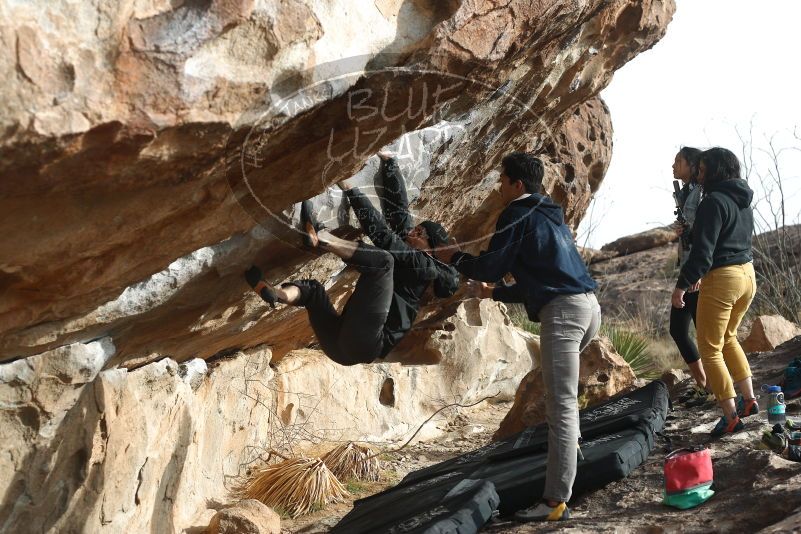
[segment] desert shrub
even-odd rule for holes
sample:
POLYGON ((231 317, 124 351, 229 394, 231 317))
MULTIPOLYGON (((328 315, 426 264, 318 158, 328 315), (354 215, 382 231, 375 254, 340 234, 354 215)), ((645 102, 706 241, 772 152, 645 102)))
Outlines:
POLYGON ((347 491, 322 460, 318 458, 305 458, 301 457, 285 460, 276 464, 265 465, 254 473, 237 492, 243 499, 256 499, 271 507, 280 514, 295 518, 321 509, 330 503, 342 502, 347 496, 347 491))
POLYGON ((666 262, 662 266, 661 271, 661 275, 665 278, 669 280, 677 280, 680 270, 678 263, 677 265, 678 253, 678 247, 675 248, 675 253, 669 256, 666 262))
POLYGON ((676 368, 680 369, 686 366, 672 338, 668 336, 664 336, 654 339, 650 339, 648 351, 654 369, 661 374, 663 372, 667 370, 676 368))
POLYGON ((601 334, 609 338, 615 350, 630 366, 637 377, 649 380, 659 377, 659 372, 655 367, 649 353, 649 339, 646 337, 636 332, 616 326, 603 326, 601 330, 601 334))
POLYGON ((509 315, 514 325, 526 331, 538 336, 540 335, 540 331, 541 324, 529 320, 527 313, 522 305, 515 303, 507 305, 509 311, 509 315))
POLYGON ((604 315, 603 320, 604 324, 632 332, 638 332, 643 338, 654 339, 664 336, 668 329, 669 315, 669 295, 656 300, 652 294, 640 294, 632 304, 630 309, 624 309, 613 315, 604 315))
POLYGON ((799 268, 801 257, 799 241, 801 241, 801 229, 794 227, 783 227, 771 232, 756 236, 753 241, 753 251, 757 283, 757 291, 751 308, 753 315, 781 315, 791 322, 801 322, 801 272, 799 268))

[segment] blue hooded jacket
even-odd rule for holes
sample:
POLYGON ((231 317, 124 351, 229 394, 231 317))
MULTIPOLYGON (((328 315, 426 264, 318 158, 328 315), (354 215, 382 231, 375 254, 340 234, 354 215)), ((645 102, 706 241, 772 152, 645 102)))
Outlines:
POLYGON ((562 209, 548 197, 533 193, 528 197, 511 202, 500 215, 487 250, 476 256, 465 253, 456 253, 451 260, 458 271, 471 279, 487 282, 496 282, 508 273, 512 274, 516 283, 512 285, 499 285, 493 291, 493 300, 524 303, 530 319, 537 322, 539 310, 559 294, 582 294, 596 289, 597 284, 591 277, 574 243, 571 231, 565 224, 562 209))

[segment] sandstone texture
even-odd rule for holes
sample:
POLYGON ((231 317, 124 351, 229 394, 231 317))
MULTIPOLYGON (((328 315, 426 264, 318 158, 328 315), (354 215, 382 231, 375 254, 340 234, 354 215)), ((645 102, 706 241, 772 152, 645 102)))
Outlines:
POLYGON ((564 204, 571 226, 579 221, 607 166, 612 143, 608 110, 595 96, 609 82, 614 70, 661 38, 674 9, 673 0, 468 2, 269 2, 242 0, 196 2, 136 1, 115 8, 96 0, 74 12, 70 3, 3 3, 4 77, 2 118, 0 208, 3 212, 0 275, 0 357, 5 360, 36 354, 64 344, 110 335, 118 348, 119 359, 142 363, 169 355, 179 361, 263 342, 257 325, 270 314, 252 312, 240 272, 256 257, 277 280, 300 269, 309 257, 279 239, 292 205, 361 170, 369 156, 409 132, 428 130, 431 136, 454 124, 460 139, 443 143, 421 166, 429 176, 415 208, 420 216, 442 220, 460 240, 487 235, 501 206, 491 193, 501 156, 514 149, 538 151, 548 162, 547 189, 564 204), (209 343, 195 343, 199 331, 209 343))
POLYGON ((674 394, 677 386, 691 377, 686 370, 673 368, 665 371, 660 378, 667 386, 671 393, 671 397, 677 397, 679 396, 674 394))
MULTIPOLYGON (((471 300, 461 304, 442 330, 427 329, 426 350, 440 355, 437 365, 410 365, 383 363, 345 367, 333 363, 318 350, 296 350, 274 363, 268 348, 252 349, 208 362, 198 358, 180 364, 168 358, 134 369, 102 369, 113 356, 115 347, 108 338, 86 344, 74 344, 32 357, 0 365, 0 437, 5 453, 0 458, 0 525, 3 531, 115 532, 155 530, 169 532, 207 525, 218 508, 232 499, 231 492, 253 466, 268 458, 271 451, 286 455, 344 440, 363 440, 381 447, 409 437, 434 411, 450 403, 471 404, 489 397, 492 402, 511 401, 518 383, 532 367, 531 336, 511 327, 504 306, 490 301, 471 300)), ((435 437, 441 432, 435 420, 422 428, 417 439, 435 437)))
POLYGON ((653 229, 620 238, 611 243, 602 246, 601 252, 613 252, 620 256, 623 256, 634 253, 659 247, 678 240, 678 236, 675 231, 670 225, 666 227, 653 229))
MULTIPOLYGON (((662 38, 675 9, 674 0, 400 1, 135 0, 122 3, 0 0, 0 76, 0 234, 0 531, 162 532, 201 531, 231 500, 231 485, 272 450, 289 453, 343 438, 395 443, 444 404, 511 398, 539 352, 536 338, 514 329, 503 306, 456 297, 443 301, 428 299, 407 342, 377 364, 341 369, 318 352, 304 309, 283 306, 270 310, 244 283, 242 272, 254 262, 273 283, 312 277, 324 282, 339 310, 351 293, 357 275, 332 255, 318 256, 298 246, 298 202, 311 198, 327 226, 343 237, 358 238, 353 216, 333 183, 349 177, 372 198, 379 184, 375 153, 383 146, 398 152, 415 217, 442 221, 469 252, 484 246, 502 206, 495 188, 501 157, 514 149, 535 152, 546 162, 545 190, 564 206, 567 223, 575 230, 602 180, 612 152, 612 118, 598 94, 621 66, 662 38)), ((420 435, 431 438, 442 431, 432 423, 420 435)))
MULTIPOLYGON (((608 339, 601 337, 592 341, 581 354, 579 374, 579 403, 581 408, 598 404, 610 398, 620 392, 632 389, 635 384, 636 377, 631 368, 621 356, 617 354, 608 339)), ((528 427, 535 426, 545 421, 546 416, 545 392, 541 369, 537 368, 528 373, 521 383, 515 395, 514 404, 493 437, 498 441, 519 432, 528 427)))
POLYGON ((257 500, 248 499, 221 510, 214 515, 206 531, 207 534, 281 534, 281 522, 277 513, 257 500))
POLYGON ((667 335, 669 322, 670 297, 675 286, 679 271, 676 262, 677 252, 675 243, 655 248, 592 263, 590 267, 590 273, 600 286, 597 292, 603 315, 605 320, 615 316, 625 321, 631 319, 641 319, 650 327, 657 327, 667 335))
POLYGON ((797 325, 779 315, 763 316, 758 317, 753 321, 749 335, 741 344, 744 351, 749 352, 755 352, 770 351, 785 342, 801 334, 801 328, 797 325))

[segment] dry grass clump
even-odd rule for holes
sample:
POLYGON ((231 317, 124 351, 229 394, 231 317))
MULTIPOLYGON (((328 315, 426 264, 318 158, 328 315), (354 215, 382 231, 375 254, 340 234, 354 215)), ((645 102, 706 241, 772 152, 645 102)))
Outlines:
POLYGON ((341 480, 355 479, 365 481, 378 481, 380 477, 380 462, 374 453, 368 448, 350 442, 345 444, 340 445, 322 456, 321 458, 332 472, 341 480))
POLYGON ((292 518, 320 509, 333 502, 341 502, 347 495, 347 490, 320 458, 296 458, 265 466, 258 470, 240 491, 244 499, 256 499, 270 507, 284 512, 292 518))
POLYGON ((667 370, 676 368, 681 369, 685 369, 686 365, 680 354, 676 345, 672 338, 664 336, 656 339, 649 340, 649 352, 654 368, 661 373, 667 370))

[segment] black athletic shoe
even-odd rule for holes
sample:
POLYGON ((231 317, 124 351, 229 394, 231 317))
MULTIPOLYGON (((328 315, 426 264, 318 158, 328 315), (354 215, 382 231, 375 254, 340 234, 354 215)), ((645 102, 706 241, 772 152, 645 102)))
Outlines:
POLYGON ((274 287, 263 280, 263 276, 261 270, 255 266, 251 266, 245 273, 245 277, 247 282, 261 297, 267 303, 274 309, 276 309, 277 295, 274 287))
POLYGON ((731 422, 727 421, 725 417, 722 417, 710 433, 710 437, 716 438, 724 436, 726 434, 735 433, 744 429, 744 424, 737 415, 731 422))
POLYGON ((319 232, 325 228, 325 226, 318 222, 313 210, 313 205, 310 200, 306 200, 301 203, 300 221, 301 229, 304 233, 303 238, 303 244, 308 247, 315 248, 319 243, 319 238, 315 237, 318 240, 317 245, 313 242, 309 231, 319 232))
POLYGON ((707 395, 707 391, 697 385, 693 385, 693 386, 679 397, 676 401, 679 405, 695 399, 699 397, 704 397, 707 395))
POLYGON ((710 394, 707 390, 696 385, 688 392, 680 398, 678 402, 683 404, 687 408, 702 407, 714 402, 714 396, 710 394))

